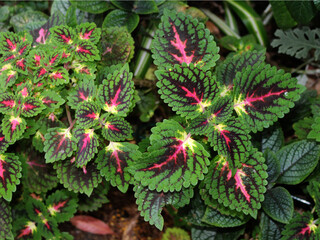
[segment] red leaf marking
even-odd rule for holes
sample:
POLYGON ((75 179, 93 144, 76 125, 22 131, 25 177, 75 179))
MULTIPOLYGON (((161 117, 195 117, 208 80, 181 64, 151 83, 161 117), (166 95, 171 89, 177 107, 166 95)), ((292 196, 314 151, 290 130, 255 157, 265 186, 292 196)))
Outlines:
POLYGON ((15 76, 15 73, 13 74, 8 75, 8 77, 6 81, 6 83, 9 83, 11 79, 15 76))
POLYGON ((19 236, 17 236, 18 239, 33 233, 37 228, 35 224, 35 222, 33 222, 29 221, 25 226, 27 228, 25 228, 20 231, 21 233, 20 232, 19 236))
POLYGON ((49 63, 52 65, 56 60, 59 55, 58 53, 57 55, 56 55, 50 59, 49 63))
MULTIPOLYGON (((240 188, 241 191, 245 197, 248 202, 250 202, 250 199, 251 197, 248 193, 246 189, 242 179, 241 176, 246 176, 246 175, 242 170, 238 169, 234 177, 234 178, 236 182, 236 189, 240 188)), ((231 173, 231 169, 230 172, 228 173, 231 173)))
POLYGON ((61 72, 57 72, 53 74, 49 77, 53 78, 52 77, 56 80, 58 79, 62 79, 63 77, 61 72))
POLYGON ((39 73, 38 77, 40 77, 46 73, 48 71, 44 68, 42 68, 39 73))
POLYGON ((1 143, 4 139, 4 137, 0 137, 0 141, 1 143))
POLYGON ((21 56, 28 45, 26 45, 19 50, 19 53, 21 56))
POLYGON ((81 148, 80 151, 80 152, 84 151, 82 150, 85 149, 88 144, 90 144, 91 139, 90 134, 91 133, 88 133, 83 135, 86 135, 84 139, 83 138, 83 143, 81 148))
POLYGON ((119 105, 121 103, 116 101, 118 100, 121 90, 121 87, 119 87, 113 99, 111 99, 111 103, 109 107, 108 102, 105 103, 108 109, 112 109, 119 105))
POLYGON ((13 133, 16 129, 17 125, 20 125, 21 120, 20 122, 18 118, 13 118, 15 119, 10 120, 10 122, 12 126, 11 125, 11 130, 13 133))
POLYGON ((5 59, 4 62, 5 62, 11 59, 14 59, 16 56, 14 54, 10 56, 5 59))
POLYGON ((62 57, 63 58, 67 58, 72 54, 68 53, 63 52, 62 57))
POLYGON ((117 173, 118 171, 121 175, 122 173, 121 162, 122 162, 118 155, 118 151, 116 150, 112 153, 111 158, 112 156, 116 159, 117 169, 117 173))
POLYGON ((71 37, 68 37, 62 34, 60 34, 57 32, 56 32, 62 39, 65 43, 69 44, 71 40, 71 37))
POLYGON ((20 91, 20 93, 21 93, 23 97, 27 97, 29 95, 28 90, 25 86, 23 89, 23 90, 20 91))
POLYGON ((44 164, 40 164, 34 161, 27 161, 27 164, 32 168, 34 167, 32 166, 42 167, 46 167, 46 165, 44 164))
POLYGON ((90 30, 92 31, 86 32, 85 32, 83 36, 81 32, 80 34, 80 38, 83 39, 90 39, 90 37, 94 29, 90 30))
POLYGON ((35 53, 35 57, 34 57, 36 62, 35 63, 36 66, 40 66, 41 55, 40 57, 40 55, 36 55, 35 53))
POLYGON ((6 39, 7 44, 9 45, 9 49, 12 51, 15 51, 17 46, 17 44, 13 44, 10 39, 6 39))
POLYGON ((193 90, 193 92, 192 92, 183 86, 181 87, 186 93, 185 97, 186 95, 186 97, 190 97, 194 99, 197 102, 195 103, 191 103, 191 105, 199 104, 202 110, 203 113, 205 109, 205 106, 202 104, 203 94, 202 92, 201 97, 200 99, 199 99, 196 93, 195 88, 193 90))
POLYGON ((173 31, 175 35, 174 36, 175 40, 171 40, 170 43, 179 50, 182 56, 183 57, 180 57, 176 55, 171 53, 171 54, 179 63, 186 62, 187 64, 191 63, 194 56, 194 51, 192 51, 192 55, 188 57, 185 51, 187 39, 183 42, 182 42, 175 26, 173 25, 172 24, 173 31))
POLYGON ((254 95, 254 93, 249 96, 247 96, 246 100, 245 98, 244 104, 247 105, 252 106, 252 104, 250 103, 257 101, 262 101, 264 102, 266 97, 267 98, 273 96, 278 96, 283 93, 287 91, 285 90, 283 90, 279 92, 270 92, 266 94, 259 97, 253 97, 254 95))
POLYGON ((88 97, 85 97, 84 93, 80 91, 79 92, 79 98, 84 100, 85 101, 89 100, 88 99, 88 97))
POLYGON ((43 99, 42 98, 42 102, 47 105, 49 105, 57 103, 57 101, 54 101, 47 97, 43 99))
POLYGON ((308 234, 309 236, 311 232, 311 228, 307 225, 306 227, 301 229, 301 231, 297 234, 301 235, 305 235, 305 234, 308 230, 308 234))
POLYGON ((231 142, 231 140, 228 136, 227 137, 225 133, 231 133, 229 131, 221 129, 219 129, 220 134, 224 137, 222 138, 224 138, 229 150, 231 150, 229 143, 231 142))
POLYGON ((106 127, 111 130, 114 131, 121 131, 113 125, 109 124, 106 124, 106 127))
POLYGON ((48 30, 41 28, 39 31, 39 36, 36 40, 36 42, 41 43, 43 43, 44 44, 46 40, 45 37, 46 34, 48 30))
POLYGON ((23 110, 27 111, 32 110, 35 108, 37 108, 37 106, 35 105, 30 104, 26 103, 24 103, 23 106, 23 110))
POLYGON ((90 72, 88 68, 84 67, 80 69, 80 73, 90 74, 90 72))
POLYGON ((64 207, 65 205, 68 201, 68 198, 67 200, 60 202, 57 204, 53 204, 53 208, 56 212, 60 212, 60 208, 64 207))
POLYGON ((22 69, 23 70, 25 70, 25 64, 24 63, 25 59, 19 59, 21 60, 17 60, 16 65, 18 67, 22 69))
POLYGON ((95 113, 91 113, 89 114, 88 114, 84 117, 88 117, 92 119, 97 119, 99 116, 100 115, 95 113))
POLYGON ((1 104, 5 106, 6 107, 8 107, 13 108, 15 105, 15 101, 11 99, 12 100, 5 100, 1 102, 0 103, 1 104))
POLYGON ((78 46, 76 50, 78 52, 86 53, 90 55, 92 55, 92 52, 87 49, 84 48, 80 46, 78 46))

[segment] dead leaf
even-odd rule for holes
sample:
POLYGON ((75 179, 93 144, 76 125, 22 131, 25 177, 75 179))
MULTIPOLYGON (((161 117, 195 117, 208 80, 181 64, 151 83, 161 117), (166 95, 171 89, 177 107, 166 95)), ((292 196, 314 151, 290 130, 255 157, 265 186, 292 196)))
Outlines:
POLYGON ((77 215, 70 219, 70 221, 72 224, 73 225, 80 230, 94 234, 105 235, 114 233, 106 223, 96 218, 90 216, 84 215, 77 215))

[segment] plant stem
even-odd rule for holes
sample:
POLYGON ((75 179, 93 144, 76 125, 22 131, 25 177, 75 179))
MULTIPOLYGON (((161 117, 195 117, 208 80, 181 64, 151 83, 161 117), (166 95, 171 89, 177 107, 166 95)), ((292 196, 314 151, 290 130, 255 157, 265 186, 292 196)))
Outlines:
POLYGON ((72 119, 69 106, 66 104, 65 106, 68 120, 70 127, 70 129, 73 124, 74 124, 72 119))

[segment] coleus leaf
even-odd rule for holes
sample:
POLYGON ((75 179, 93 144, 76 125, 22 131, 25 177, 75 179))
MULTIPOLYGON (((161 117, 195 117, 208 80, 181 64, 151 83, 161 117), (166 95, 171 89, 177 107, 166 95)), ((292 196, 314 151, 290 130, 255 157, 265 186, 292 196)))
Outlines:
POLYGON ((99 106, 94 102, 84 102, 77 108, 76 113, 76 118, 81 128, 90 128, 98 124, 99 122, 100 110, 101 110, 99 106))
POLYGON ((252 147, 250 141, 250 136, 244 128, 240 122, 235 119, 231 119, 223 123, 219 124, 215 124, 214 119, 209 123, 213 126, 209 128, 208 133, 208 139, 216 152, 217 150, 219 154, 224 156, 228 156, 227 161, 228 159, 230 169, 234 169, 240 167, 241 167, 241 163, 245 160, 252 147))
POLYGON ((76 153, 76 157, 75 162, 77 167, 82 167, 86 165, 94 156, 98 151, 98 148, 99 144, 97 135, 94 133, 94 129, 77 129, 74 134, 76 139, 77 139, 77 143, 78 149, 76 153))
POLYGON ((5 89, 6 89, 11 86, 15 83, 18 77, 18 72, 12 69, 8 69, 3 71, 2 71, 0 75, 0 83, 2 87, 3 85, 5 89))
POLYGON ((77 199, 73 195, 68 192, 64 190, 58 190, 46 198, 46 205, 47 209, 49 212, 50 216, 54 218, 55 219, 57 223, 68 221, 74 214, 77 210, 77 199))
POLYGON ((44 137, 45 138, 44 145, 44 150, 46 153, 45 155, 46 163, 49 163, 54 162, 59 160, 63 160, 72 155, 73 151, 76 150, 76 141, 74 137, 71 133, 69 128, 61 128, 57 127, 59 128, 54 128, 48 129, 48 130, 44 137))
POLYGON ((141 216, 143 216, 145 221, 148 221, 151 225, 155 225, 160 231, 163 229, 164 221, 163 216, 162 218, 161 212, 164 206, 170 204, 176 207, 182 207, 190 202, 190 200, 193 196, 193 189, 189 188, 185 189, 185 188, 178 192, 166 192, 168 193, 153 191, 145 187, 140 186, 135 184, 134 190, 136 199, 136 203, 141 216))
POLYGON ((57 186, 58 181, 55 170, 53 168, 52 164, 46 163, 43 154, 40 154, 32 148, 24 155, 26 166, 26 172, 23 173, 24 179, 24 185, 28 187, 29 191, 32 192, 38 193, 46 192, 57 186))
POLYGON ((82 61, 89 61, 100 60, 100 53, 97 47, 93 44, 89 42, 83 41, 77 43, 75 49, 74 48, 75 59, 82 61))
POLYGON ((14 107, 16 106, 15 97, 12 93, 4 93, 0 94, 0 112, 4 114, 6 114, 11 113, 14 107))
POLYGON ((277 70, 276 68, 266 64, 258 63, 252 66, 250 65, 243 69, 241 73, 236 75, 234 82, 235 87, 234 90, 234 108, 243 124, 247 126, 250 131, 256 132, 261 130, 276 121, 278 117, 283 118, 284 114, 289 112, 289 108, 294 106, 293 102, 299 99, 299 95, 305 88, 301 85, 297 84, 297 80, 289 74, 285 74, 283 70, 277 70))
POLYGON ((14 220, 13 228, 16 235, 17 239, 28 240, 41 240, 41 233, 37 223, 29 218, 22 217, 24 218, 18 218, 14 220))
POLYGON ((265 58, 265 52, 263 51, 248 51, 243 53, 234 55, 233 56, 226 59, 222 64, 218 65, 216 71, 217 81, 223 85, 225 86, 225 88, 222 92, 226 93, 234 88, 234 80, 236 76, 237 72, 240 72, 245 68, 250 65, 251 66, 255 65, 257 63, 261 64, 264 62, 265 58))
POLYGON ((74 43, 75 37, 75 33, 73 29, 67 26, 63 25, 64 26, 56 26, 52 28, 50 28, 51 35, 51 39, 56 43, 63 45, 69 45, 69 46, 74 43))
POLYGON ((167 228, 162 236, 162 240, 169 240, 173 239, 180 240, 191 240, 189 233, 182 229, 180 228, 174 227, 172 228, 167 228))
POLYGON ((75 60, 74 59, 71 66, 73 70, 73 76, 80 80, 91 80, 93 83, 93 81, 96 77, 96 73, 95 75, 96 69, 96 65, 95 63, 87 62, 79 62, 75 60))
POLYGON ((132 128, 130 124, 125 120, 122 118, 114 116, 110 116, 105 119, 103 119, 103 125, 102 134, 105 139, 109 141, 121 141, 131 137, 132 132, 132 128))
POLYGON ((69 83, 69 74, 67 70, 63 67, 56 67, 58 68, 54 68, 54 70, 48 74, 47 83, 56 86, 65 84, 69 83))
POLYGON ((134 41, 132 37, 125 27, 110 27, 106 28, 103 28, 100 45, 101 45, 101 58, 103 64, 109 66, 119 64, 124 64, 132 59, 134 51, 134 41))
POLYGON ((307 185, 307 189, 309 194, 312 198, 315 204, 315 210, 318 216, 319 216, 320 212, 320 182, 316 180, 312 180, 311 182, 310 180, 308 187, 307 185))
POLYGON ((193 119, 205 111, 205 109, 213 103, 218 92, 218 88, 213 75, 212 77, 210 71, 205 72, 200 69, 200 67, 190 64, 189 66, 184 63, 182 66, 176 65, 172 68, 168 68, 165 70, 157 70, 155 73, 159 80, 157 83, 161 97, 175 111, 183 117, 189 118, 193 119))
POLYGON ((45 109, 45 105, 42 102, 42 101, 36 98, 32 97, 26 97, 23 102, 22 105, 21 114, 26 117, 32 117, 37 115, 42 112, 43 109, 45 109))
POLYGON ((148 152, 144 155, 142 160, 136 163, 134 175, 136 180, 141 182, 142 186, 148 186, 150 190, 165 191, 180 191, 182 187, 188 187, 191 185, 196 185, 198 181, 203 179, 204 175, 207 171, 209 153, 203 148, 203 146, 191 138, 191 134, 186 132, 184 128, 177 122, 173 120, 164 120, 151 130, 152 134, 150 137, 151 145, 148 149, 148 152))
POLYGON ((101 29, 96 27, 96 24, 94 23, 90 23, 86 22, 76 26, 76 34, 79 40, 83 41, 87 41, 95 44, 99 41, 101 33, 101 29))
POLYGON ((46 109, 42 112, 47 113, 52 112, 64 103, 65 101, 57 92, 49 90, 47 90, 42 92, 41 93, 39 97, 39 98, 46 107, 46 109))
POLYGON ((8 202, 6 200, 2 199, 0 199, 0 238, 3 239, 13 239, 12 232, 11 233, 12 227, 12 222, 11 209, 8 202))
POLYGON ((60 181, 63 185, 71 191, 76 192, 84 193, 88 196, 90 196, 94 188, 98 186, 98 185, 102 180, 101 176, 97 168, 97 164, 93 161, 91 161, 87 164, 85 169, 78 168, 70 161, 59 161, 54 164, 54 168, 57 170, 57 174, 60 181))
POLYGON ((4 54, 9 53, 16 53, 18 49, 17 48, 21 40, 20 39, 18 35, 12 32, 1 32, 0 37, 0 53, 4 54))
POLYGON ((320 140, 320 117, 316 117, 314 120, 314 122, 311 126, 311 130, 307 136, 307 138, 312 139, 314 139, 319 142, 320 140))
POLYGON ((9 142, 5 140, 5 136, 4 135, 1 126, 0 128, 0 154, 4 152, 5 152, 9 145, 9 142))
POLYGON ((11 143, 15 142, 17 140, 21 137, 24 132, 26 128, 26 121, 22 118, 18 116, 12 115, 5 115, 3 119, 2 120, 2 127, 3 133, 5 137, 5 140, 11 143))
POLYGON ((133 88, 134 84, 132 80, 132 73, 129 73, 129 68, 128 64, 125 64, 120 71, 114 71, 112 75, 110 74, 106 77, 108 78, 103 81, 103 85, 100 86, 98 93, 99 98, 98 98, 100 105, 105 111, 113 114, 119 116, 126 116, 131 106, 131 101, 133 98, 133 92, 134 92, 133 88))
POLYGON ((68 104, 71 108, 76 109, 81 105, 80 103, 91 101, 92 101, 96 93, 96 86, 94 85, 94 81, 86 80, 82 80, 84 81, 79 82, 78 86, 70 92, 68 98, 67 96, 68 102, 68 104))
POLYGON ((122 192, 126 192, 129 186, 129 184, 133 183, 133 176, 128 170, 130 166, 136 161, 140 159, 141 154, 138 150, 138 146, 137 145, 125 142, 122 143, 118 142, 110 142, 109 145, 102 149, 99 153, 97 161, 97 167, 100 171, 102 177, 103 175, 107 181, 110 181, 111 185, 116 187, 122 192))
POLYGON ((99 184, 98 187, 93 190, 93 192, 90 197, 89 197, 85 195, 81 195, 77 198, 79 198, 78 209, 80 211, 88 212, 89 211, 94 211, 98 210, 101 206, 109 201, 107 197, 110 187, 110 184, 104 181, 103 180, 102 184, 99 184))
POLYGON ((10 201, 12 197, 12 193, 16 191, 16 185, 20 184, 21 172, 22 168, 21 167, 21 162, 19 161, 19 157, 15 156, 14 154, 6 153, 0 155, 0 179, 1 177, 0 184, 0 196, 4 198, 5 200, 10 201))
POLYGON ((288 224, 289 222, 293 216, 294 208, 293 200, 290 194, 285 188, 281 187, 277 187, 267 191, 265 195, 265 199, 262 205, 263 210, 273 219, 279 222, 288 224))
POLYGON ((204 69, 208 69, 214 66, 219 57, 218 53, 219 49, 210 34, 208 29, 205 29, 204 25, 191 17, 180 12, 179 13, 167 11, 165 10, 158 29, 155 34, 152 51, 155 64, 162 68, 176 64, 181 64, 184 62, 188 64, 192 63, 200 66, 204 69))
POLYGON ((191 234, 192 240, 230 240, 239 239, 241 235, 243 235, 246 229, 242 228, 225 228, 227 229, 208 227, 198 227, 196 226, 191 228, 191 234))
POLYGON ((46 61, 43 61, 43 58, 44 60, 46 53, 47 55, 46 51, 45 51, 41 49, 37 48, 32 50, 31 50, 28 55, 27 60, 28 67, 29 67, 33 69, 37 69, 41 67, 41 66, 44 67, 43 65, 44 63, 47 64, 46 61))
MULTIPOLYGON (((295 132, 295 136, 300 140, 307 139, 308 135, 312 129, 312 124, 313 126, 315 119, 311 117, 306 117, 302 119, 301 119, 293 124, 292 127, 293 128, 295 132)), ((317 136, 315 130, 315 138, 314 136, 315 140, 317 136)))
POLYGON ((261 153, 254 149, 253 149, 247 159, 242 164, 241 162, 242 167, 237 169, 235 174, 233 175, 226 158, 221 155, 215 158, 209 168, 209 172, 204 180, 204 184, 214 199, 216 199, 225 206, 255 217, 257 216, 257 210, 261 208, 261 203, 264 199, 263 195, 266 190, 265 186, 267 183, 267 174, 266 170, 267 166, 263 164, 264 160, 261 153))
POLYGON ((42 201, 29 197, 27 201, 26 206, 27 211, 30 218, 36 221, 38 229, 41 234, 45 239, 49 239, 59 235, 59 231, 58 228, 57 223, 54 219, 50 217, 49 213, 46 207, 42 201))
POLYGON ((297 184, 303 181, 314 169, 317 165, 319 160, 320 150, 320 146, 315 142, 311 142, 304 140, 292 143, 284 147, 279 151, 277 155, 280 162, 280 175, 276 183, 289 184, 297 184))
POLYGON ((309 212, 304 212, 303 215, 297 214, 296 215, 289 223, 290 224, 285 225, 285 229, 282 232, 283 238, 282 236, 281 240, 298 239, 310 239, 315 240, 320 238, 320 233, 319 228, 314 222, 313 215, 309 212))

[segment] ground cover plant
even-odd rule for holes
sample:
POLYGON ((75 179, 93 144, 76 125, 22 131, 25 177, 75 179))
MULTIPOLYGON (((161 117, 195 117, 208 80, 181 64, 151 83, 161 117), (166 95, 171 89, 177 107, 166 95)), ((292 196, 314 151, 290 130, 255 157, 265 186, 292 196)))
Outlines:
MULTIPOLYGON (((301 85, 293 75, 266 62, 266 50, 262 45, 268 44, 262 21, 245 23, 249 33, 256 25, 260 30, 253 35, 241 37, 225 23, 218 23, 231 35, 218 40, 204 24, 207 19, 203 12, 182 2, 144 1, 124 2, 114 0, 110 2, 55 1, 50 5, 51 17, 34 10, 49 7, 46 3, 22 4, 31 8, 27 13, 19 12, 19 7, 13 4, 4 5, 0 10, 8 14, 1 21, 11 25, 0 32, 0 211, 0 239, 74 239, 64 226, 70 221, 81 228, 79 213, 98 211, 108 200, 107 196, 115 192, 132 195, 141 219, 163 232, 162 239, 234 239, 251 237, 261 239, 320 239, 318 218, 319 214, 319 134, 319 101, 316 93, 301 85), (156 21, 145 26, 146 35, 132 34, 145 16, 153 17, 156 21), (223 56, 218 44, 234 52, 223 56), (166 226, 164 212, 171 217, 171 227, 166 226), (138 41, 144 47, 135 53, 138 41), (307 203, 299 208, 294 200, 307 203), (293 191, 292 186, 302 190, 298 194, 293 191), (27 18, 32 13, 37 20, 27 18)), ((224 6, 242 18, 258 15, 248 3, 228 0, 224 6)), ((316 31, 308 30, 309 41, 316 43, 319 39, 316 31)), ((314 53, 314 60, 318 61, 318 48, 313 52, 303 48, 303 58, 314 53)), ((103 224, 104 231, 95 233, 113 235, 113 230, 103 224)), ((283 45, 283 40, 274 40, 273 45, 283 45)), ((215 15, 204 10, 206 14, 216 20, 215 15)), ((288 49, 289 54, 294 55, 293 50, 288 49)))

